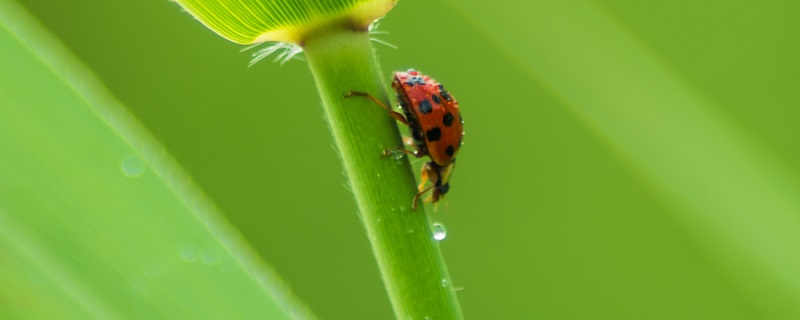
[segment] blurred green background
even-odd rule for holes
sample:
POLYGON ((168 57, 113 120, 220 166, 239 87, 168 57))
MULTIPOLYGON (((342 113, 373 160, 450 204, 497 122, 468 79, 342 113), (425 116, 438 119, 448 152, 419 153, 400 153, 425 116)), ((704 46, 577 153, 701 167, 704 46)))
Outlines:
MULTIPOLYGON (((584 1, 555 4, 539 1, 503 3, 480 1, 401 1, 380 24, 380 39, 398 46, 397 50, 376 43, 385 74, 414 67, 444 83, 460 102, 467 132, 448 198, 450 209, 431 214, 448 228, 448 237, 441 244, 466 316, 473 319, 564 318, 726 318, 777 318, 798 316, 798 243, 786 242, 796 230, 800 126, 800 1, 692 1, 648 2, 621 0, 584 1)), ((249 53, 213 34, 172 2, 105 0, 42 1, 22 0, 22 4, 71 49, 168 149, 264 258, 321 319, 391 319, 392 311, 331 140, 310 73, 303 61, 294 60, 282 65, 264 61, 248 69, 249 53)))

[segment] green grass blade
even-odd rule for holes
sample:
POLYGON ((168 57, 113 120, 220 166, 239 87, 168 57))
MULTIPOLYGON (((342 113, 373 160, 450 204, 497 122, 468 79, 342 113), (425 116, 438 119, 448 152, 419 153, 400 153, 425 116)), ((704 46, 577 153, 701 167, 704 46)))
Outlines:
POLYGON ((260 318, 281 319, 311 317, 223 220, 220 214, 166 153, 83 66, 16 3, 0 0, 0 190, 0 318, 191 319, 195 318, 226 319, 260 318))
POLYGON ((648 181, 652 189, 675 208, 676 218, 690 230, 726 275, 765 310, 779 318, 800 318, 796 303, 800 299, 800 212, 800 179, 797 172, 719 111, 720 107, 708 101, 654 54, 638 39, 599 7, 586 2, 530 2, 511 10, 479 2, 467 4, 450 1, 471 16, 501 44, 508 53, 591 125, 603 137, 648 181))
POLYGON ((408 158, 396 159, 380 156, 383 150, 402 145, 395 121, 382 109, 366 98, 360 97, 344 98, 345 94, 353 90, 372 93, 384 101, 388 99, 368 33, 334 29, 309 38, 304 49, 325 109, 351 187, 359 206, 360 212, 397 319, 462 319, 463 315, 437 241, 433 236, 431 220, 421 204, 415 212, 410 208, 416 191, 414 177, 409 167, 408 158))
POLYGON ((393 7, 395 0, 328 0, 324 1, 304 0, 291 1, 279 0, 175 0, 206 26, 226 39, 241 44, 249 44, 267 41, 279 41, 299 44, 308 32, 317 28, 323 27, 333 21, 340 21, 355 27, 365 27, 381 17, 393 7))

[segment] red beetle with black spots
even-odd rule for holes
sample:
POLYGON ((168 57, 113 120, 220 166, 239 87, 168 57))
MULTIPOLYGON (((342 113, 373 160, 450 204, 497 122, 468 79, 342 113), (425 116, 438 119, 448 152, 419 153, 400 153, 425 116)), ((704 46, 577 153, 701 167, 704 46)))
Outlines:
POLYGON ((397 97, 403 113, 395 112, 391 108, 367 93, 359 92, 350 92, 345 96, 349 97, 354 95, 367 97, 388 111, 392 117, 409 127, 413 140, 406 142, 416 148, 412 151, 403 148, 383 151, 387 155, 393 152, 402 152, 413 155, 418 158, 428 156, 432 159, 425 164, 422 170, 419 191, 413 200, 412 209, 416 209, 419 198, 427 192, 432 190, 432 195, 424 201, 432 200, 435 205, 449 190, 449 180, 455 165, 455 158, 462 144, 463 134, 463 119, 460 114, 457 101, 444 87, 435 80, 415 70, 411 69, 406 72, 395 72, 392 84, 393 89, 397 92, 397 97), (432 182, 431 186, 424 188, 428 179, 432 182))

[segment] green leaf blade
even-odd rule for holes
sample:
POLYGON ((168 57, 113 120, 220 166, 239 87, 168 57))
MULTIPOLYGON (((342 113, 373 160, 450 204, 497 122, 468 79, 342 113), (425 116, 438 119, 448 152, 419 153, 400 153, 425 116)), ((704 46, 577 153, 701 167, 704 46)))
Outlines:
POLYGON ((14 3, 1 2, 0 9, 0 101, 0 249, 0 318, 112 319, 117 318, 259 318, 282 319, 312 317, 292 299, 290 293, 258 259, 221 217, 219 213, 167 154, 82 65, 34 22, 26 12, 14 3))
POLYGON ((250 44, 268 41, 276 41, 300 44, 308 32, 331 23, 341 22, 364 28, 387 12, 394 6, 395 0, 350 0, 328 1, 301 0, 287 1, 273 0, 269 1, 247 0, 175 0, 184 8, 211 30, 230 41, 241 44, 250 44))

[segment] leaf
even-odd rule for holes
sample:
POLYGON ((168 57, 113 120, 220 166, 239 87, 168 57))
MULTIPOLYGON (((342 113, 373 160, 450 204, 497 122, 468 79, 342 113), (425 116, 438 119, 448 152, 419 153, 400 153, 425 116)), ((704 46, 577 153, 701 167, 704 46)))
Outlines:
POLYGON ((372 22, 387 13, 394 5, 397 0, 328 0, 324 1, 306 0, 175 0, 207 27, 221 36, 233 42, 241 44, 250 44, 268 41, 276 41, 300 44, 307 33, 330 23, 344 23, 356 28, 366 29, 372 22))
POLYGON ((310 317, 275 276, 252 252, 174 161, 82 65, 15 2, 1 1, 0 6, 0 148, 0 318, 99 318, 179 319, 198 318, 229 319, 256 318, 282 319, 310 317))

